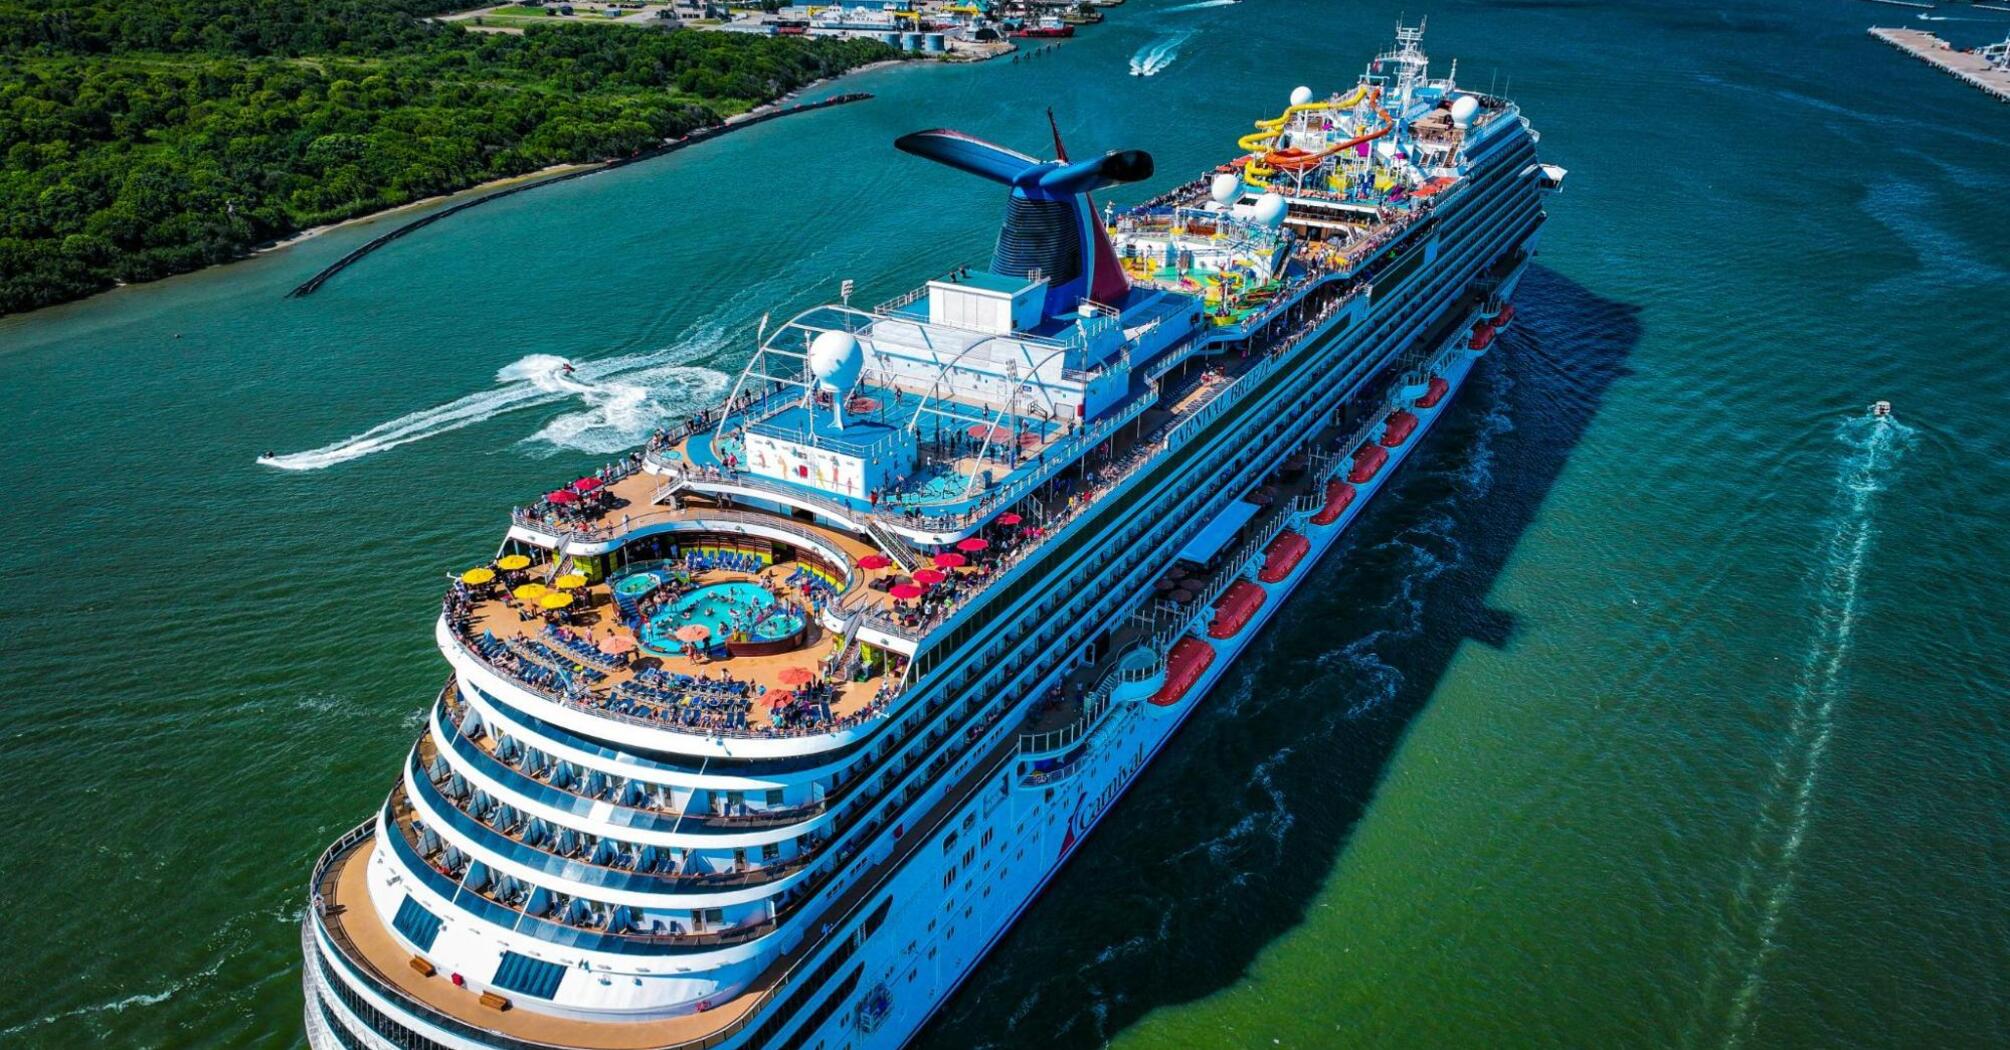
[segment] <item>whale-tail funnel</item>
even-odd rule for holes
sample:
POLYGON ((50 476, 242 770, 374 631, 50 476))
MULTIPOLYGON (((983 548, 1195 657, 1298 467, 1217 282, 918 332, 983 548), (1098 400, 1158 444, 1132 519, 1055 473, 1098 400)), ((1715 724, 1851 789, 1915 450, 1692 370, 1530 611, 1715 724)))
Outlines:
POLYGON ((1150 154, 1141 150, 1114 151, 1084 162, 1043 161, 947 128, 911 133, 896 140, 895 148, 1012 187, 991 266, 993 273, 1018 276, 1037 271, 1050 281, 1045 310, 1050 317, 1074 310, 1084 297, 1109 305, 1120 305, 1130 289, 1098 217, 1083 196, 1101 188, 1148 179, 1155 170, 1150 154))

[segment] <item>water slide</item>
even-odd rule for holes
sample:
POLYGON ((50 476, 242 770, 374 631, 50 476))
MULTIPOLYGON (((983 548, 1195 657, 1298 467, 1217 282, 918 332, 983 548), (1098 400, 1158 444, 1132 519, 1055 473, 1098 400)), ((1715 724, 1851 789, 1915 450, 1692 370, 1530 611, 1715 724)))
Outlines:
MULTIPOLYGON (((1251 186, 1269 189, 1268 177, 1280 171, 1299 172, 1310 170, 1330 156, 1383 137, 1395 130, 1396 122, 1380 105, 1381 89, 1375 88, 1370 102, 1381 121, 1380 127, 1317 151, 1300 150, 1295 148, 1269 149, 1259 157, 1253 156, 1245 168, 1245 179, 1251 186)), ((1260 136, 1248 136, 1242 141, 1247 142, 1260 136)), ((1269 134, 1274 142, 1278 131, 1273 131, 1269 134)), ((1283 118, 1278 118, 1280 131, 1283 118)), ((1343 103, 1329 104, 1337 107, 1343 103)))
POLYGON ((1238 140, 1238 149, 1252 153, 1268 150, 1292 116, 1304 112, 1315 112, 1349 108, 1360 102, 1368 88, 1358 85, 1354 92, 1341 100, 1290 105, 1279 117, 1256 121, 1255 126, 1260 130, 1238 140))

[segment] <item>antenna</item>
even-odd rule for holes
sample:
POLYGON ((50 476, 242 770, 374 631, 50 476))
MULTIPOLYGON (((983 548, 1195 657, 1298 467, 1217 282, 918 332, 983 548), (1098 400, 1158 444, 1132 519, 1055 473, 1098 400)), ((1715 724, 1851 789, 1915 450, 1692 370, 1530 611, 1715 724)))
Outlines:
POLYGON ((840 294, 842 303, 847 307, 856 285, 852 279, 847 278, 842 280, 840 286, 840 294))

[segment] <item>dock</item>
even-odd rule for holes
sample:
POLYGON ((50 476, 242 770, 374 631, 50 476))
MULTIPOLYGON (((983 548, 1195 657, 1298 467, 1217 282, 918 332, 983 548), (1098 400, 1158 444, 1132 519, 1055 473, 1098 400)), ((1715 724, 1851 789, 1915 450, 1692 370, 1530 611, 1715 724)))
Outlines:
POLYGON ((2010 101, 2010 68, 1995 65, 1978 53, 1959 50, 1932 33, 1912 29, 1873 27, 1868 31, 1872 36, 1921 60, 1929 63, 1987 92, 2001 100, 2010 101))

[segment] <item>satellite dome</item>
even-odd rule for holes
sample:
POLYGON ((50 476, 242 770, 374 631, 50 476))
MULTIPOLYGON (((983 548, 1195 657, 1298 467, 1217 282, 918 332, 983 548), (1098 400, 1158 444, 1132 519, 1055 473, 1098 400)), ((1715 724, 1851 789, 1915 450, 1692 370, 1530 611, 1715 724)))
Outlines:
POLYGON ((1471 95, 1461 95, 1451 104, 1451 114, 1455 127, 1462 129, 1467 128, 1479 109, 1479 101, 1471 95))
POLYGON ((815 337, 809 349, 808 364, 821 390, 835 394, 845 394, 858 381, 864 362, 863 351, 857 339, 849 333, 834 330, 824 332, 815 337))
POLYGON ((1261 225, 1273 228, 1281 225, 1288 210, 1288 204, 1282 196, 1274 192, 1267 192, 1257 199, 1253 209, 1253 218, 1261 225))
POLYGON ((1313 97, 1313 92, 1310 87, 1301 85, 1293 89, 1289 97, 1291 106, 1304 105, 1310 102, 1313 97))
POLYGON ((1242 193, 1242 185, 1240 176, 1233 172, 1223 172, 1214 177, 1210 186, 1210 196, 1212 200, 1223 205, 1230 204, 1239 199, 1242 193))

